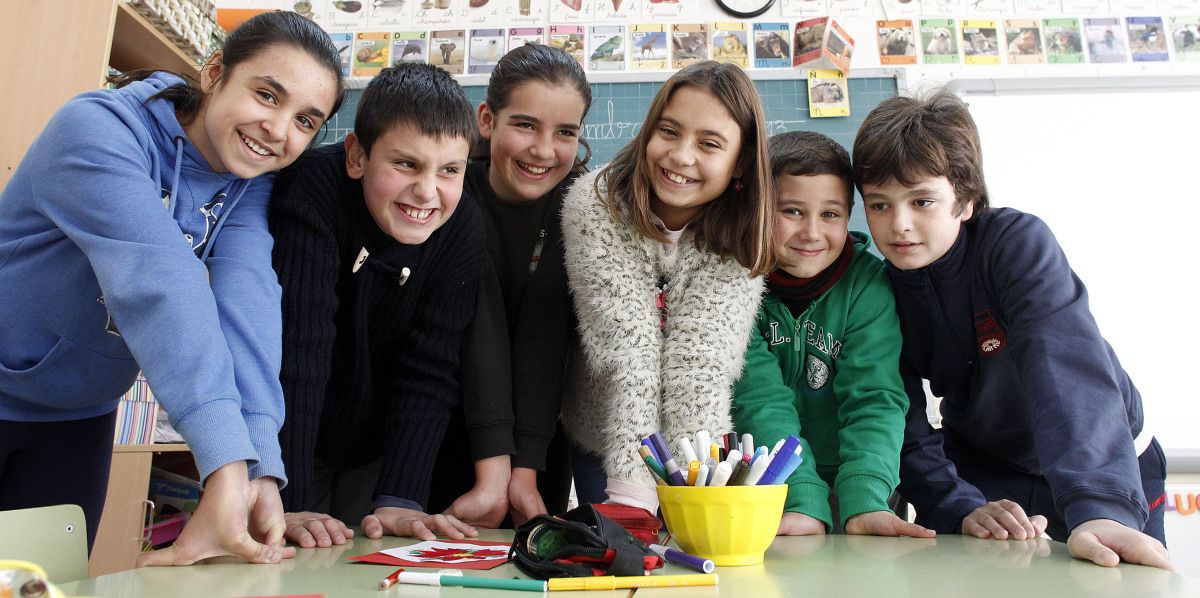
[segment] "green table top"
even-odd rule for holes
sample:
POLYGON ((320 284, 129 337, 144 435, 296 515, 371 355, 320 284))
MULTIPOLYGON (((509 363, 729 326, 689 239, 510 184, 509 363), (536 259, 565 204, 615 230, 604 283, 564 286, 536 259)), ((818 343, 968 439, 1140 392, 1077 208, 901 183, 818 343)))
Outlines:
MULTIPOLYGON (((559 598, 596 598, 717 597, 772 598, 789 596, 821 598, 844 597, 929 598, 966 596, 980 598, 991 596, 1053 598, 1112 596, 1200 596, 1200 580, 1151 568, 1124 564, 1111 570, 1072 559, 1063 544, 1046 540, 1010 542, 946 535, 933 539, 884 538, 844 536, 776 538, 762 565, 743 567, 718 567, 720 586, 713 588, 696 587, 586 592, 555 592, 559 598)), ((136 569, 62 585, 68 595, 131 598, 145 597, 164 598, 322 594, 330 598, 403 596, 452 598, 487 595, 519 597, 533 593, 409 586, 378 592, 375 584, 393 570, 391 566, 350 563, 345 558, 415 542, 411 539, 391 538, 371 540, 359 537, 342 546, 323 549, 300 549, 296 557, 277 565, 255 565, 216 561, 189 567, 136 569)), ((488 571, 468 571, 464 574, 497 577, 525 577, 510 563, 488 571)), ((481 539, 510 540, 511 530, 481 530, 481 539)), ((661 573, 687 573, 682 569, 669 565, 661 573)))

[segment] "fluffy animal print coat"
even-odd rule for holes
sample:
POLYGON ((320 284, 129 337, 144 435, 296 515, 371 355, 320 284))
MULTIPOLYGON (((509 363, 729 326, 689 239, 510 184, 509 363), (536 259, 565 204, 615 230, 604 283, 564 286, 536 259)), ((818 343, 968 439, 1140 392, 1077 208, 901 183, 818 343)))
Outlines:
POLYGON ((744 355, 763 288, 762 277, 749 277, 749 271, 733 260, 698 249, 687 231, 669 256, 660 242, 646 238, 628 224, 616 221, 593 189, 596 173, 581 177, 565 198, 562 219, 567 273, 579 322, 582 359, 572 358, 562 416, 569 435, 577 444, 602 457, 608 477, 652 487, 654 483, 635 453, 641 438, 660 430, 670 442, 703 428, 715 434, 732 430, 730 410, 733 383, 741 375, 744 355), (656 303, 659 280, 666 280, 667 335, 660 328, 661 311, 656 303))

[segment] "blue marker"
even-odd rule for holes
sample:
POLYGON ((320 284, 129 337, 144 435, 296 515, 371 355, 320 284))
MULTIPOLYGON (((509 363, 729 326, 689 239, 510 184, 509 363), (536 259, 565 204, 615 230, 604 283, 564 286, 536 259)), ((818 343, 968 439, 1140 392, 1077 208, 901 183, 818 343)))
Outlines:
POLYGON ((766 470, 760 479, 757 485, 770 485, 781 483, 786 480, 786 477, 780 477, 781 470, 786 466, 790 456, 800 447, 800 439, 794 435, 789 435, 786 439, 774 458, 771 461, 766 470))

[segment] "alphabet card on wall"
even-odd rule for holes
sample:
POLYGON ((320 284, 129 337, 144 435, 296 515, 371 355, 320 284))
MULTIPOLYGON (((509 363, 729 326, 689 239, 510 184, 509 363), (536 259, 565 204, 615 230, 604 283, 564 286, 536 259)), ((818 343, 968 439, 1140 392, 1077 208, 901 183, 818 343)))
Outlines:
POLYGON ((1042 41, 1043 37, 1040 22, 1035 19, 1007 19, 1005 23, 1005 42, 1007 50, 1009 64, 1045 64, 1046 58, 1042 41))
POLYGON ((626 29, 624 25, 591 25, 589 31, 589 44, 590 52, 588 62, 590 69, 594 71, 626 71, 626 29))
POLYGON ((585 46, 586 28, 582 25, 551 25, 549 29, 548 40, 549 45, 561 49, 577 61, 581 67, 586 67, 585 55, 584 50, 585 46))
POLYGON ((364 2, 348 0, 329 0, 320 5, 319 11, 322 17, 320 24, 328 30, 342 30, 362 28, 366 26, 367 11, 362 10, 364 2))
MULTIPOLYGON (((504 0, 506 4, 503 10, 504 25, 517 26, 523 25, 532 26, 540 26, 547 22, 548 0, 504 0)), ((495 3, 502 0, 490 0, 495 3)))
POLYGON ((754 38, 755 68, 786 68, 791 66, 791 56, 789 38, 789 23, 777 22, 771 23, 754 23, 753 28, 754 38))
POLYGON ((712 33, 712 58, 720 62, 736 64, 744 68, 749 65, 749 57, 747 39, 747 24, 743 22, 714 22, 712 33))
POLYGON ((781 16, 785 18, 808 18, 822 16, 829 14, 827 0, 780 0, 781 4, 781 16))
POLYGON ((467 48, 466 30, 460 29, 454 30, 435 30, 430 33, 432 49, 431 50, 430 63, 435 65, 452 74, 462 74, 465 69, 465 59, 467 48))
POLYGON ((490 74, 494 67, 505 53, 505 38, 503 29, 490 29, 471 29, 470 50, 467 68, 468 74, 490 74))
POLYGON ((1044 40, 1047 51, 1047 61, 1052 64, 1076 64, 1084 62, 1081 27, 1077 18, 1049 18, 1043 20, 1045 36, 1044 40))
POLYGON ((647 20, 655 20, 661 18, 671 18, 680 16, 682 12, 682 8, 683 4, 682 0, 647 0, 643 5, 643 17, 647 20))
POLYGON ((633 70, 666 70, 668 63, 668 51, 666 26, 662 24, 634 24, 630 31, 631 64, 633 70))
POLYGON ((846 74, 836 69, 814 69, 808 71, 809 111, 812 118, 841 117, 850 115, 849 95, 846 74))
POLYGON ((912 20, 904 19, 877 21, 878 44, 880 63, 886 65, 917 64, 916 38, 912 20))
POLYGON ((550 21, 553 23, 576 23, 587 22, 591 20, 594 12, 593 4, 593 0, 550 0, 550 21))
POLYGON ((411 26, 412 14, 411 7, 413 3, 409 0, 374 0, 370 3, 367 21, 369 27, 375 28, 394 27, 404 28, 411 26))
POLYGON ((1176 16, 1169 18, 1168 22, 1173 41, 1174 59, 1188 61, 1200 61, 1200 16, 1176 16))
POLYGON ((971 19, 966 19, 961 22, 963 56, 965 64, 986 64, 995 65, 1000 64, 1000 53, 998 45, 998 32, 995 20, 971 19))
POLYGON ((643 0, 594 0, 594 20, 602 22, 627 22, 639 18, 641 14, 641 8, 643 0))
POLYGON ((476 570, 485 570, 494 568, 507 562, 511 543, 481 540, 450 541, 434 540, 420 542, 407 546, 392 548, 369 554, 347 557, 349 561, 383 564, 400 567, 422 567, 476 570))
MULTIPOLYGON (((453 25, 463 20, 455 15, 454 0, 419 0, 419 4, 414 8, 413 23, 414 28, 439 28, 453 25)), ((466 10, 466 0, 457 0, 464 5, 462 10, 466 10)))
POLYGON ((422 31, 399 31, 393 33, 392 42, 392 65, 403 63, 425 63, 428 59, 428 32, 422 31))

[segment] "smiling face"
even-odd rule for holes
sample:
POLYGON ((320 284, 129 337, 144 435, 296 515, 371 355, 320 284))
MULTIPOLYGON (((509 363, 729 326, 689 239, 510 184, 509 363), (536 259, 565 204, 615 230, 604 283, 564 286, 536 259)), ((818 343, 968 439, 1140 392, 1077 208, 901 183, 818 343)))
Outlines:
POLYGON ((946 177, 926 177, 912 186, 907 186, 893 179, 882 185, 863 184, 862 189, 868 225, 875 243, 890 263, 901 270, 911 270, 928 266, 946 254, 956 241, 962 224, 971 218, 974 203, 967 201, 959 214, 955 190, 946 177))
POLYGON ((651 181, 652 197, 650 201, 650 209, 672 230, 680 230, 696 216, 704 205, 720 196, 730 184, 732 178, 740 175, 736 171, 736 164, 741 151, 742 135, 740 128, 723 104, 712 93, 692 85, 676 88, 653 127, 646 149, 647 166, 651 181))
POLYGON ((375 140, 369 156, 353 133, 346 138, 348 176, 362 180, 365 201, 372 217, 381 230, 400 243, 411 245, 423 243, 451 217, 460 200, 470 142, 464 138, 435 138, 423 134, 419 128, 407 123, 400 123, 375 140))
POLYGON ((190 139, 215 172, 230 172, 245 180, 280 169, 292 163, 304 151, 330 114, 338 93, 336 76, 301 49, 285 44, 275 44, 230 68, 225 68, 217 56, 201 71, 201 86, 208 94, 193 120, 184 127, 190 139))
POLYGON ((796 176, 784 174, 776 178, 776 190, 779 196, 774 223, 775 249, 780 268, 795 277, 804 279, 816 276, 836 261, 844 247, 848 232, 849 202, 850 189, 843 178, 830 174, 796 176))
POLYGON ((477 115, 480 135, 489 142, 490 151, 489 184, 501 200, 514 203, 535 201, 549 192, 571 172, 578 151, 580 126, 586 107, 579 92, 569 85, 552 85, 539 81, 529 81, 514 88, 505 107, 494 113, 486 103, 480 105, 477 115))

